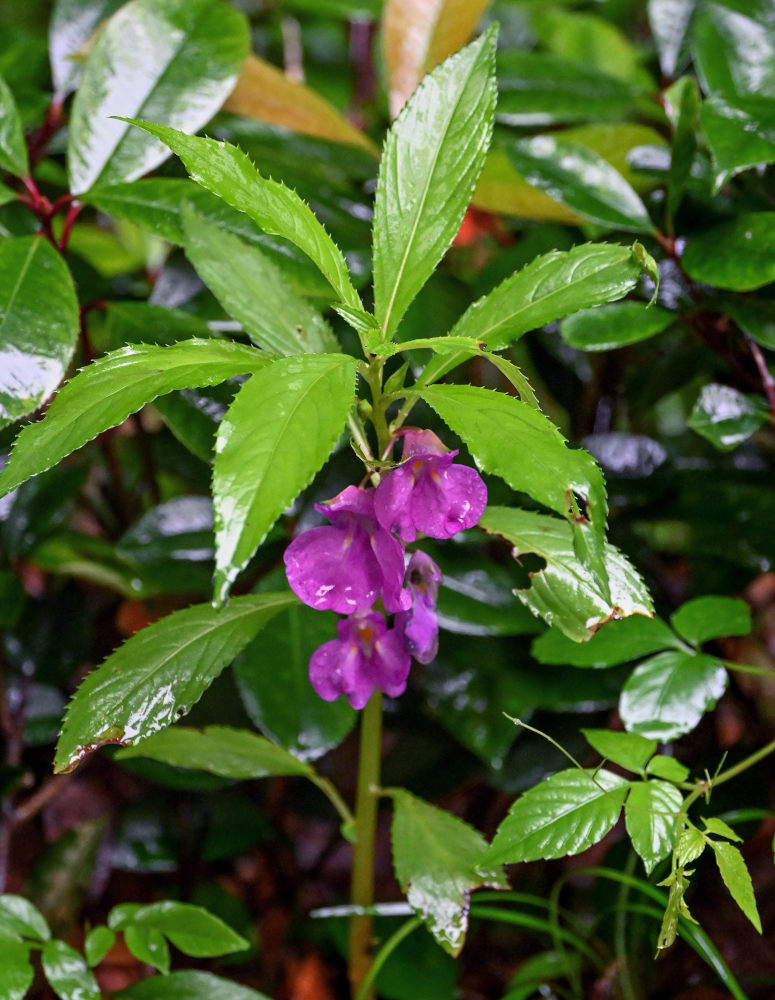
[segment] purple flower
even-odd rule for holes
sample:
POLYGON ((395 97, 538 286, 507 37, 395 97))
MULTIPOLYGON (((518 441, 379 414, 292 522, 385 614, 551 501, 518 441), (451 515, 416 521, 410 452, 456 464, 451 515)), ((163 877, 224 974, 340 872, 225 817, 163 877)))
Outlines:
POLYGON ((405 690, 411 662, 410 656, 405 647, 403 637, 397 629, 388 629, 383 615, 373 611, 361 611, 339 621, 337 625, 338 638, 325 643, 314 652, 310 660, 309 673, 312 687, 323 700, 332 701, 343 693, 355 709, 363 708, 376 688, 395 698, 405 690))
POLYGON ((350 485, 330 501, 315 506, 332 524, 304 531, 287 548, 284 554, 287 578, 291 588, 304 603, 319 610, 332 610, 341 614, 350 614, 368 609, 381 596, 385 609, 391 613, 408 609, 411 603, 410 593, 403 588, 404 565, 403 546, 378 524, 374 515, 374 492, 350 485))
POLYGON ((477 523, 487 503, 487 488, 475 469, 462 465, 452 465, 458 450, 448 451, 432 431, 416 429, 407 431, 404 437, 403 463, 386 474, 376 489, 374 503, 377 519, 384 529, 396 533, 403 541, 414 542, 419 531, 432 538, 445 539, 477 523))
POLYGON ((403 634, 407 650, 419 663, 428 664, 435 658, 438 648, 438 627, 437 604, 438 590, 442 575, 437 564, 423 551, 415 551, 412 556, 407 568, 407 586, 413 600, 411 609, 397 614, 395 621, 396 629, 403 634))

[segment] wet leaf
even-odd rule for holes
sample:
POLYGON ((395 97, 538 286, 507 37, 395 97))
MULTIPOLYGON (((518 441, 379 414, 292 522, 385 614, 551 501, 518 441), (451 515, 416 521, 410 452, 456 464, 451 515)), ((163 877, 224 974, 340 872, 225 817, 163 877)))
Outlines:
POLYGON ((6 1000, 24 1000, 28 995, 28 990, 32 985, 34 977, 34 970, 29 960, 29 946, 21 942, 9 940, 3 940, 1 945, 3 952, 3 958, 0 964, 0 995, 6 1000))
POLYGON ((754 894, 752 880, 744 859, 739 849, 732 844, 725 842, 711 841, 710 845, 714 852, 718 868, 724 883, 737 904, 759 933, 762 933, 761 921, 759 915, 754 894))
POLYGON ((682 832, 678 840, 676 856, 677 863, 681 866, 685 866, 691 863, 701 856, 706 846, 707 841, 704 835, 695 827, 691 826, 687 826, 682 832))
POLYGON ((697 0, 648 0, 648 14, 651 31, 657 46, 662 73, 669 78, 675 77, 677 71, 688 58, 687 34, 692 15, 697 5, 697 0))
POLYGON ((84 756, 108 742, 130 745, 168 726, 187 712, 215 678, 268 620, 296 600, 291 594, 265 594, 235 597, 226 608, 216 612, 210 605, 199 604, 174 613, 138 632, 88 675, 71 700, 57 747, 55 769, 60 772, 73 769, 84 756))
POLYGON ((700 111, 700 120, 710 149, 717 175, 714 186, 716 190, 729 178, 746 169, 775 162, 775 100, 769 97, 765 98, 756 97, 736 98, 734 104, 729 104, 721 97, 711 97, 702 104, 700 111))
POLYGON ((646 768, 648 774, 674 782, 681 782, 687 779, 690 773, 688 768, 672 757, 658 754, 649 761, 646 768))
POLYGON ((54 87, 58 96, 64 97, 78 86, 87 52, 103 23, 121 6, 122 0, 55 0, 49 27, 49 56, 54 87))
POLYGON ((101 1000, 101 994, 96 979, 83 958, 77 951, 63 941, 53 940, 45 942, 42 951, 42 965, 46 978, 54 991, 61 1000, 101 1000))
POLYGON ((498 865, 488 865, 483 869, 480 863, 487 846, 481 834, 458 818, 419 799, 404 790, 395 789, 390 792, 393 801, 392 848, 396 875, 411 904, 441 946, 450 954, 457 955, 463 946, 467 929, 470 892, 479 887, 507 888, 508 884, 498 865))
POLYGON ((37 941, 45 941, 50 939, 51 935, 47 922, 41 913, 29 900, 22 896, 8 893, 0 895, 0 925, 15 933, 37 941))
POLYGON ((674 321, 674 314, 657 306, 647 307, 645 303, 633 301, 625 301, 581 311, 564 319, 560 325, 560 331, 563 338, 571 347, 587 351, 606 351, 643 341, 665 330, 674 321))
POLYGON ((555 664, 567 664, 579 667, 610 667, 680 644, 670 629, 658 618, 650 618, 637 613, 628 618, 607 622, 598 629, 587 642, 581 643, 573 641, 556 629, 550 629, 533 642, 531 653, 542 663, 555 664))
POLYGON ((527 183, 512 165, 505 150, 493 147, 487 157, 472 198, 472 206, 487 212, 529 219, 577 224, 581 221, 581 217, 566 206, 527 183))
POLYGON ((775 27, 772 23, 769 3, 765 0, 746 0, 743 12, 725 4, 708 0, 700 5, 692 28, 694 62, 704 90, 725 97, 733 103, 738 96, 760 96, 775 97, 775 27))
POLYGON ((736 834, 731 827, 718 817, 711 817, 703 820, 704 826, 708 832, 724 837, 735 842, 742 843, 742 838, 736 834))
POLYGON ((688 275, 695 280, 724 289, 738 291, 754 290, 775 280, 775 212, 751 212, 738 215, 689 240, 682 258, 682 265, 688 275))
POLYGON ((689 426, 721 450, 731 450, 746 440, 767 421, 770 412, 761 397, 743 393, 731 387, 711 382, 703 388, 687 420, 689 426))
POLYGON ((648 760, 654 753, 657 747, 657 741, 648 739, 633 733, 621 732, 604 729, 583 729, 582 733, 589 744, 606 760, 619 765, 633 772, 642 772, 648 760))
POLYGON ((210 957, 242 951, 249 947, 249 943, 219 918, 200 907, 190 904, 169 900, 146 905, 125 904, 114 907, 108 916, 108 925, 115 930, 123 930, 132 927, 158 931, 170 940, 172 944, 185 954, 194 957, 210 957))
POLYGON ((106 926, 94 927, 87 933, 84 944, 84 952, 88 965, 93 967, 99 964, 113 947, 116 937, 115 933, 106 926))
POLYGON ((232 89, 248 49, 247 21, 236 9, 213 0, 131 0, 112 17, 89 53, 69 119, 68 166, 72 193, 80 194, 99 184, 104 185, 135 179, 158 165, 169 155, 164 146, 112 116, 145 117, 188 131, 196 131, 212 117, 232 89))
POLYGON ((719 596, 706 596, 691 600, 680 607, 671 617, 671 623, 676 632, 689 642, 699 644, 718 637, 748 635, 752 628, 751 609, 747 603, 741 599, 719 596))
POLYGON ((664 781, 644 781, 633 783, 625 805, 625 824, 633 847, 643 861, 646 873, 650 874, 658 862, 669 856, 676 844, 680 827, 679 813, 683 802, 682 793, 673 785, 664 781))
POLYGON ((21 177, 29 174, 29 162, 20 115, 13 94, 4 79, 0 75, 0 170, 4 170, 21 177))
POLYGON ((169 946, 161 933, 156 929, 128 926, 124 931, 124 937, 127 948, 133 956, 140 961, 149 965, 165 975, 169 973, 170 961, 169 946))
POLYGON ((771 350, 775 350, 775 302, 771 300, 737 296, 728 298, 723 301, 724 310, 744 332, 763 346, 771 350))
POLYGON ((382 326, 385 338, 391 339, 404 313, 446 252, 458 230, 482 167, 490 143, 496 94, 494 74, 495 31, 491 28, 485 35, 449 59, 427 76, 391 129, 386 140, 377 186, 373 224, 375 316, 382 326))
POLYGON ((271 1000, 268 997, 249 988, 205 972, 184 971, 171 973, 167 976, 155 976, 147 978, 126 988, 117 995, 118 1000, 271 1000))
POLYGON ((0 241, 0 427, 31 412, 41 405, 60 383, 72 358, 78 334, 78 305, 70 272, 60 256, 46 239, 38 236, 26 236, 0 241))

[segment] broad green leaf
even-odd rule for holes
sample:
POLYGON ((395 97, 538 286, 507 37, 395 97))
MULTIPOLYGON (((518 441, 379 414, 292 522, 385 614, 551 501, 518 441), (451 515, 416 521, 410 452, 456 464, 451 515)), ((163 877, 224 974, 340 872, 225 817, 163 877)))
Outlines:
POLYGON ((691 826, 687 826, 682 832, 678 840, 676 858, 678 865, 685 866, 691 863, 701 856, 708 842, 705 836, 695 827, 691 826))
POLYGON ((205 972, 190 971, 174 972, 167 976, 155 976, 147 978, 126 988, 117 995, 118 1000, 271 1000, 266 996, 249 988, 205 972))
POLYGON ((266 373, 258 372, 245 384, 219 426, 213 472, 213 492, 216 539, 215 600, 225 601, 230 585, 264 539, 271 526, 324 464, 343 430, 348 413, 354 402, 356 359, 339 354, 297 356, 276 361, 266 373))
POLYGON ((718 868, 724 883, 737 904, 759 933, 762 933, 761 921, 759 915, 750 874, 740 850, 732 844, 725 842, 711 841, 710 845, 714 852, 718 868))
POLYGON ((49 55, 54 89, 59 97, 63 98, 77 87, 89 47, 95 41, 100 25, 121 6, 122 0, 55 0, 49 27, 49 55))
POLYGON ((303 760, 316 758, 342 741, 355 723, 356 714, 345 699, 328 702, 322 700, 311 687, 308 673, 310 656, 319 646, 335 637, 335 615, 318 611, 298 604, 279 616, 256 636, 235 661, 233 671, 243 704, 251 719, 265 735, 303 760))
POLYGON ((583 220, 578 215, 566 206, 528 184, 512 165, 505 150, 493 147, 488 154, 472 199, 472 206, 487 212, 529 219, 577 224, 583 220))
POLYGON ((539 6, 532 18, 532 23, 540 40, 551 52, 572 64, 583 65, 611 75, 626 82, 649 85, 653 90, 654 84, 642 67, 643 56, 630 39, 612 22, 592 13, 539 6))
POLYGON ((38 941, 45 941, 50 939, 51 935, 47 922, 41 913, 29 900, 22 896, 7 893, 0 895, 0 924, 25 937, 38 941))
POLYGON ((723 309, 744 332, 761 345, 771 350, 775 350, 775 302, 768 299, 756 299, 747 297, 738 296, 723 300, 723 309))
POLYGON ((704 386, 687 420, 687 425, 708 440, 719 450, 731 450, 746 440, 769 419, 769 411, 762 398, 751 394, 745 394, 729 386, 713 383, 704 386))
POLYGON ((580 144, 550 135, 541 135, 512 143, 508 148, 508 154, 516 169, 532 184, 587 218, 612 228, 643 233, 653 233, 655 228, 641 199, 623 176, 601 156, 580 144))
POLYGON ((20 115, 13 94, 4 79, 0 75, 0 170, 7 171, 20 177, 29 174, 29 162, 20 115))
POLYGON ((317 265, 342 302, 356 309, 362 309, 362 304, 353 286, 343 255, 307 204, 293 191, 282 184, 262 177, 244 152, 233 145, 207 138, 191 136, 167 127, 139 121, 131 122, 160 139, 180 158, 193 180, 254 220, 267 234, 283 237, 299 248, 317 265))
POLYGON ((439 944, 451 955, 458 955, 463 946, 467 930, 470 892, 479 887, 508 888, 508 883, 498 865, 479 865, 488 846, 481 834, 458 818, 421 800, 400 788, 390 792, 393 801, 392 846, 396 876, 411 905, 423 920, 439 944))
POLYGON ((42 420, 23 428, 18 437, 8 463, 0 476, 0 494, 7 493, 29 478, 47 469, 106 429, 121 423, 131 414, 158 396, 176 389, 216 384, 239 374, 257 371, 269 362, 254 348, 224 341, 192 339, 166 347, 143 345, 123 348, 95 361, 69 381, 56 396, 42 420))
POLYGON ((248 49, 247 21, 234 7, 212 0, 130 0, 110 20, 89 53, 69 118, 68 165, 72 193, 81 194, 98 184, 105 185, 134 179, 154 168, 170 155, 161 143, 153 141, 114 116, 145 117, 185 130, 197 131, 216 112, 233 87, 248 49))
POLYGON ((176 947, 185 954, 194 957, 210 957, 242 951, 250 944, 219 918, 199 906, 169 900, 140 906, 133 904, 115 906, 109 915, 108 924, 113 930, 126 930, 129 926, 159 931, 176 947))
POLYGON ((674 320, 674 315, 669 311, 656 306, 647 307, 644 303, 633 301, 624 301, 581 311, 564 319, 560 325, 560 332, 564 340, 572 347, 587 351, 607 351, 645 340, 665 330, 674 320))
POLYGON ((64 376, 73 354, 78 334, 78 305, 71 275, 61 257, 46 239, 40 236, 27 236, 0 241, 0 427, 33 411, 55 390, 64 376))
POLYGON ((382 16, 382 38, 389 79, 388 93, 391 117, 395 117, 415 90, 424 75, 468 42, 484 12, 490 4, 490 0, 442 0, 438 3, 418 3, 414 0, 385 0, 382 16))
POLYGON ((680 827, 680 812, 683 801, 681 791, 667 781, 634 781, 625 805, 625 820, 627 831, 634 849, 643 861, 647 874, 651 873, 656 864, 668 856, 676 845, 680 827))
POLYGON ((641 772, 649 759, 657 749, 657 741, 648 739, 633 733, 621 732, 604 729, 581 729, 582 733, 587 741, 602 757, 631 771, 641 772))
POLYGON ((695 280, 724 289, 736 291, 752 291, 775 280, 775 212, 751 212, 738 215, 689 240, 682 258, 682 265, 687 274, 695 280))
POLYGON ((722 3, 706 0, 699 7, 693 27, 694 62, 705 90, 729 99, 733 103, 738 96, 756 96, 775 97, 775 26, 772 22, 770 0, 744 0, 744 13, 722 3))
POLYGON ((169 947, 164 937, 158 930, 151 928, 129 926, 124 929, 124 937, 127 948, 132 955, 140 961, 149 965, 165 975, 169 973, 170 965, 169 947))
POLYGON ((775 162, 775 100, 770 97, 764 98, 750 97, 735 99, 735 104, 729 104, 721 97, 711 97, 703 103, 700 109, 700 119, 717 174, 714 185, 715 191, 732 176, 749 168, 775 162))
POLYGON ((611 667, 679 644, 671 630, 659 619, 636 614, 628 618, 607 622, 599 628, 589 640, 581 644, 573 641, 555 629, 550 629, 533 642, 531 653, 541 663, 571 665, 578 667, 611 667))
POLYGON ((73 948, 61 940, 49 940, 43 945, 41 958, 44 973, 50 985, 60 1000, 101 1000, 101 993, 94 975, 88 967, 83 957, 73 948))
POLYGON ((226 311, 243 326, 253 342, 262 349, 277 355, 330 352, 338 351, 338 343, 327 322, 307 301, 296 294, 280 268, 256 246, 252 246, 200 217, 189 205, 182 214, 186 255, 226 311))
POLYGON ((84 944, 84 951, 87 962, 90 967, 96 966, 104 959, 115 943, 116 935, 111 929, 103 925, 94 927, 87 933, 84 944))
POLYGON ((310 768, 287 751, 263 737, 249 731, 222 726, 210 726, 203 729, 174 727, 160 731, 129 748, 119 750, 118 759, 143 757, 163 762, 172 766, 202 770, 222 777, 241 780, 280 775, 309 775, 310 768))
POLYGON ((617 822, 630 782, 606 770, 591 771, 579 769, 572 769, 559 772, 544 780, 520 796, 511 807, 508 815, 500 825, 491 846, 478 866, 555 858, 578 854, 602 839, 617 822))
POLYGON ((222 670, 272 617, 295 601, 294 595, 279 593, 235 597, 226 608, 216 612, 210 605, 202 604, 175 612, 135 634, 85 678, 70 702, 57 747, 55 769, 59 772, 72 770, 87 754, 110 742, 130 746, 168 726, 185 714, 222 670))
POLYGON ((741 843, 743 838, 740 838, 731 827, 718 817, 712 817, 702 820, 707 831, 726 838, 733 841, 741 843))
POLYGON ((648 0, 648 14, 651 30, 658 50, 660 66, 663 74, 669 78, 673 78, 683 62, 687 61, 687 34, 692 16, 697 4, 697 0, 648 0))
POLYGON ((513 555, 518 561, 521 554, 535 553, 546 561, 545 568, 531 573, 531 589, 514 591, 533 612, 577 642, 588 639, 596 627, 614 617, 625 617, 629 615, 651 615, 653 611, 651 599, 641 578, 625 557, 609 544, 605 545, 605 563, 610 585, 610 601, 604 597, 597 582, 587 567, 579 561, 574 551, 572 530, 565 521, 531 512, 507 508, 489 507, 478 523, 485 531, 503 536, 513 547, 513 555))
POLYGON ((452 242, 469 203, 490 143, 496 94, 494 71, 495 28, 491 28, 479 39, 444 62, 425 78, 387 135, 377 186, 373 226, 375 316, 382 326, 385 338, 391 339, 403 315, 452 242))
POLYGON ((35 973, 29 959, 29 946, 21 942, 9 940, 1 940, 0 945, 2 952, 2 961, 0 961, 0 995, 5 1000, 24 1000, 28 995, 28 990, 32 985, 35 973))
POLYGON ((719 596, 706 596, 691 600, 680 607, 671 617, 671 623, 676 632, 689 642, 699 644, 718 637, 748 635, 752 628, 752 623, 750 606, 741 599, 719 596))
POLYGON ((690 773, 689 769, 674 758, 660 754, 658 754, 649 761, 646 768, 648 774, 673 782, 681 782, 686 780, 690 773))
POLYGON ((704 713, 713 707, 726 688, 727 672, 717 660, 701 654, 693 655, 678 651, 667 651, 658 654, 640 664, 624 685, 619 706, 620 715, 627 730, 668 743, 695 728, 704 713))

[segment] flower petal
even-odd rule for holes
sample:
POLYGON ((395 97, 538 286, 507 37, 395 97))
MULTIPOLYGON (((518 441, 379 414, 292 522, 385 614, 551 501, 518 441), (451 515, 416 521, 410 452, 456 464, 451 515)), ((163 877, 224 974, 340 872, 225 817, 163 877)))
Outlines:
POLYGON ((304 603, 318 610, 332 610, 344 615, 369 608, 377 598, 383 583, 383 575, 371 546, 369 535, 352 516, 342 523, 310 529, 297 537, 285 550, 284 559, 288 581, 291 588, 304 603))

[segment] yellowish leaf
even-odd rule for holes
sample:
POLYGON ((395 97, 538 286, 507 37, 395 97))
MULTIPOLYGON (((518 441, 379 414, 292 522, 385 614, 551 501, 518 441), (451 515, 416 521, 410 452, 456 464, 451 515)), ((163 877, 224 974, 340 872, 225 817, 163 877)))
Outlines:
POLYGON ((542 191, 528 184, 511 164, 505 151, 495 149, 488 156, 473 198, 473 204, 476 208, 498 214, 515 216, 523 218, 574 224, 582 220, 577 214, 542 191))

